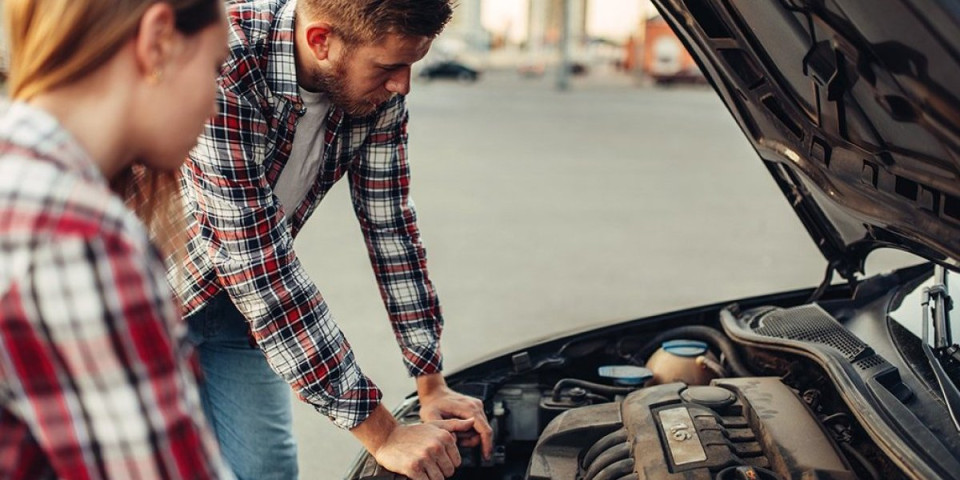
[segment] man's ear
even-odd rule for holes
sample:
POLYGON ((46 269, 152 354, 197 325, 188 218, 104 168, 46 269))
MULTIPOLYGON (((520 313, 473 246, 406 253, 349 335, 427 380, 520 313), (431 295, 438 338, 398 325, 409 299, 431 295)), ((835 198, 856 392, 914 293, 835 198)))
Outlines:
POLYGON ((329 56, 331 42, 333 35, 331 25, 326 22, 319 21, 308 24, 305 29, 305 37, 311 51, 317 60, 327 60, 329 56))
POLYGON ((170 5, 165 2, 157 2, 149 7, 141 18, 139 27, 135 40, 135 54, 140 73, 149 78, 157 80, 163 75, 165 67, 169 64, 174 53, 174 47, 176 36, 175 13, 170 5))

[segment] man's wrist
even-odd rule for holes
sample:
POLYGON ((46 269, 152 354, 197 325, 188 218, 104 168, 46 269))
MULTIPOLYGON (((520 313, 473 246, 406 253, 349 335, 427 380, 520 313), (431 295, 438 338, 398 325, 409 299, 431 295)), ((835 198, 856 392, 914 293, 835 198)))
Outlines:
POLYGON ((400 425, 390 412, 380 403, 366 419, 350 431, 361 443, 370 454, 376 456, 377 452, 386 442, 391 433, 400 425))
POLYGON ((446 388, 447 385, 445 380, 440 372, 437 372, 416 377, 416 381, 418 397, 421 399, 428 397, 446 388))

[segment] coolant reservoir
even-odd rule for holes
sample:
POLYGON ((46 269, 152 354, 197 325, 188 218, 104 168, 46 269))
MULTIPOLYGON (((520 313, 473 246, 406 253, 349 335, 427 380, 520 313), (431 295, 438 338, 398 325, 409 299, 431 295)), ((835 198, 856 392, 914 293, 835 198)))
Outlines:
POLYGON ((705 342, 693 340, 678 339, 663 342, 660 348, 651 355, 647 362, 646 366, 653 374, 653 378, 646 383, 650 385, 665 384, 676 382, 682 382, 688 385, 707 385, 712 379, 716 378, 716 373, 702 366, 696 359, 702 356, 716 362, 716 357, 708 350, 708 346, 705 342))

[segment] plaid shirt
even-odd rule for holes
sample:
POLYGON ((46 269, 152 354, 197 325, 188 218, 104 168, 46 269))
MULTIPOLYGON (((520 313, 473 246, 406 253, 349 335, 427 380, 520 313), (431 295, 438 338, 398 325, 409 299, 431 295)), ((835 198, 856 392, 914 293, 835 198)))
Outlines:
POLYGON ((89 156, 52 117, 23 103, 0 103, 0 479, 52 478, 89 479, 233 478, 223 468, 215 442, 206 426, 196 389, 195 364, 183 342, 184 328, 163 272, 164 268, 141 223, 112 192, 89 156))
POLYGON ((190 236, 187 270, 190 280, 177 289, 188 316, 198 311, 212 296, 225 289, 250 323, 253 336, 266 355, 271 367, 288 382, 300 396, 343 428, 351 428, 362 422, 381 400, 380 390, 359 370, 351 350, 322 297, 293 251, 293 239, 326 193, 340 179, 347 176, 355 210, 387 311, 410 375, 422 375, 441 371, 439 340, 442 324, 439 302, 426 272, 426 261, 409 192, 406 125, 408 117, 404 98, 398 95, 369 117, 352 117, 334 106, 327 115, 324 145, 325 154, 317 178, 303 203, 284 211, 273 190, 291 151, 297 123, 304 111, 297 87, 293 37, 295 0, 258 0, 229 4, 231 59, 224 65, 220 79, 219 114, 207 126, 185 167, 184 184, 190 236))

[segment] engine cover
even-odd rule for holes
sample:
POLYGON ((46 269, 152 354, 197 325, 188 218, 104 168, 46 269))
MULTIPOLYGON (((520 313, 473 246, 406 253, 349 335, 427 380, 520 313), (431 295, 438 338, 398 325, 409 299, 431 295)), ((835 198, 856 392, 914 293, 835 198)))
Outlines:
POLYGON ((531 480, 615 480, 623 478, 656 479, 722 480, 741 478, 780 479, 852 479, 856 477, 831 438, 799 396, 774 376, 716 380, 709 386, 693 386, 677 383, 643 388, 627 396, 622 402, 583 407, 565 412, 548 424, 534 449, 527 476, 531 480))

